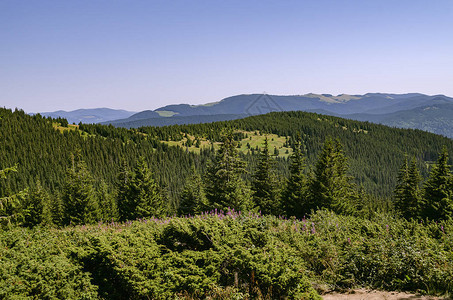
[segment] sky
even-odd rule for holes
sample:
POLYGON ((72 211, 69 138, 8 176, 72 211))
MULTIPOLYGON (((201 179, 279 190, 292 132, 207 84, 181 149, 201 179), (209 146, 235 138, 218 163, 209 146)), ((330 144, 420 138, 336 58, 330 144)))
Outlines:
POLYGON ((373 92, 442 94, 453 97, 453 0, 392 0, 366 1, 362 0, 252 1, 242 0, 210 1, 62 0, 0 0, 0 106, 10 108, 18 107, 28 112, 38 112, 103 107, 140 111, 178 103, 199 104, 217 101, 232 95, 258 93, 297 95, 309 93, 350 94, 373 92))

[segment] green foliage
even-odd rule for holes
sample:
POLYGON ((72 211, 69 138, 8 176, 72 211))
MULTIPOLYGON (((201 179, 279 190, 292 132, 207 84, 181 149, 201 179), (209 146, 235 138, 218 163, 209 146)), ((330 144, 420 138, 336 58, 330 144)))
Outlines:
POLYGON ((269 149, 268 140, 266 136, 263 145, 263 147, 259 155, 258 166, 253 176, 252 187, 252 192, 253 200, 263 214, 271 214, 278 215, 280 208, 278 182, 274 171, 275 163, 274 159, 270 156, 269 149))
POLYGON ((308 203, 307 192, 307 179, 304 172, 305 166, 305 160, 302 153, 300 142, 300 136, 298 136, 295 141, 292 155, 290 157, 291 163, 289 168, 290 174, 286 184, 285 190, 283 191, 282 198, 283 210, 287 216, 294 216, 301 219, 306 213, 310 212, 312 206, 308 203))
POLYGON ((423 210, 423 216, 433 220, 438 219, 447 219, 453 217, 453 176, 451 172, 450 167, 448 164, 448 153, 446 148, 444 147, 438 158, 437 162, 431 170, 429 177, 424 186, 424 194, 425 206, 423 210))
POLYGON ((241 176, 242 174, 246 173, 245 164, 238 156, 237 143, 234 139, 233 130, 227 130, 222 137, 222 144, 213 161, 209 164, 206 175, 206 195, 211 207, 224 210, 233 209, 239 211, 247 210, 251 208, 251 202, 249 190, 241 176))
POLYGON ((116 195, 109 191, 108 185, 103 181, 102 181, 96 192, 100 210, 100 220, 104 221, 114 221, 118 220, 119 216, 116 200, 116 195))
POLYGON ((63 220, 64 224, 74 224, 72 225, 93 223, 99 219, 99 208, 95 197, 95 193, 92 176, 88 170, 85 161, 83 161, 79 150, 71 156, 71 164, 66 173, 65 182, 62 198, 63 206, 63 220))
POLYGON ((403 164, 398 174, 397 185, 394 192, 395 198, 395 206, 398 211, 407 219, 420 217, 423 209, 422 204, 422 198, 420 186, 420 183, 422 179, 417 167, 415 159, 414 158, 409 166, 407 156, 406 156, 403 164))
POLYGON ((33 227, 37 225, 48 225, 52 224, 52 218, 50 208, 50 198, 47 192, 41 184, 38 179, 35 187, 31 189, 27 196, 24 200, 22 204, 23 226, 29 227, 33 227))
MULTIPOLYGON (((12 224, 17 223, 21 221, 23 217, 21 209, 21 205, 27 195, 27 191, 22 191, 15 194, 0 197, 0 228, 4 226, 8 226, 12 224)), ((11 167, 0 170, 0 179, 6 179, 8 174, 15 172, 17 172, 17 166, 11 167)))
MULTIPOLYGON (((330 209, 338 213, 349 214, 354 211, 354 184, 351 182, 352 178, 347 173, 348 170, 347 159, 344 154, 342 146, 338 140, 327 139, 315 165, 314 171, 310 176, 308 187, 308 202, 311 206, 311 209, 320 208, 325 208, 330 209)), ((309 211, 305 211, 307 214, 309 211)))
POLYGON ((139 160, 131 173, 126 167, 119 173, 119 182, 120 186, 117 200, 120 220, 131 220, 139 218, 147 218, 153 216, 161 216, 165 214, 165 207, 163 202, 160 188, 155 181, 151 172, 143 156, 139 160))
POLYGON ((17 172, 17 166, 13 166, 15 167, 9 167, 2 170, 0 170, 0 179, 6 179, 8 174, 13 172, 17 172))
POLYGON ((81 266, 70 259, 69 254, 71 236, 66 233, 40 229, 30 230, 18 228, 0 233, 0 299, 98 299, 97 287, 91 283, 90 274, 84 272, 81 266))
MULTIPOLYGON (((226 127, 232 127, 245 132, 256 132, 256 134, 274 134, 281 137, 288 137, 295 138, 299 132, 303 140, 303 147, 307 165, 312 165, 317 159, 325 141, 330 136, 339 139, 349 157, 349 170, 355 178, 355 183, 362 185, 367 192, 382 198, 391 195, 396 183, 396 175, 406 152, 411 157, 415 156, 419 160, 427 162, 433 161, 444 144, 449 151, 453 151, 453 140, 418 130, 405 130, 364 122, 343 119, 336 117, 298 111, 299 112, 276 112, 232 121, 218 122, 205 124, 177 125, 165 127, 147 127, 139 128, 139 131, 150 136, 165 140, 169 137, 180 141, 184 133, 202 137, 212 142, 219 142, 222 129, 226 127)), ((277 169, 280 174, 288 175, 288 168, 286 162, 277 164, 277 169)), ((428 170, 425 164, 419 164, 420 171, 423 176, 427 176, 428 170)), ((252 158, 247 157, 248 166, 253 170, 252 158)), ((244 140, 244 150, 247 144, 244 140)))
POLYGON ((134 299, 205 298, 224 295, 246 299, 319 299, 311 285, 320 284, 330 289, 339 289, 366 286, 377 289, 410 291, 441 295, 451 293, 453 286, 453 220, 423 223, 381 215, 366 220, 356 217, 338 215, 330 211, 318 210, 308 219, 282 219, 272 216, 230 213, 226 214, 214 213, 188 218, 151 219, 117 224, 113 223, 71 227, 58 230, 46 228, 25 229, 13 228, 0 234, 0 298, 76 299, 134 299))
MULTIPOLYGON (((251 137, 254 131, 257 135, 268 134, 285 143, 285 147, 294 144, 294 138, 299 131, 303 139, 303 152, 308 166, 313 165, 327 136, 335 136, 340 140, 349 158, 350 172, 367 193, 372 193, 377 202, 385 204, 396 184, 396 175, 406 151, 410 157, 416 156, 421 174, 425 177, 429 171, 427 167, 444 145, 452 152, 453 140, 416 130, 403 130, 372 124, 302 112, 283 112, 251 117, 234 121, 192 125, 182 125, 158 128, 152 127, 129 130, 111 126, 81 124, 78 129, 59 131, 53 127, 55 120, 43 118, 39 115, 29 116, 19 110, 0 109, 0 135, 2 139, 0 146, 0 169, 18 163, 18 172, 11 173, 6 180, 0 180, 0 197, 4 197, 35 186, 37 179, 47 187, 52 200, 51 206, 59 208, 63 192, 67 162, 73 149, 81 149, 88 170, 92 175, 94 187, 99 187, 102 180, 106 183, 109 194, 115 194, 117 186, 117 178, 122 160, 132 167, 139 156, 143 156, 152 170, 156 182, 168 192, 168 203, 164 206, 174 209, 179 201, 180 195, 192 164, 203 174, 206 170, 207 162, 214 158, 214 151, 204 145, 221 141, 220 133, 224 127, 233 127, 238 130, 232 135, 235 141, 245 139, 244 131, 251 137), (161 142, 165 140, 181 141, 185 134, 202 141, 198 154, 185 152, 185 148, 169 146, 161 142)), ((275 170, 278 177, 289 177, 289 165, 286 158, 276 158, 275 170)), ((253 174, 257 163, 253 144, 248 155, 241 155, 241 159, 247 162, 246 168, 249 174, 253 174)), ((247 185, 251 183, 253 176, 241 174, 247 185)), ((61 224, 57 212, 55 222, 61 224)), ((383 205, 376 208, 384 210, 387 205, 383 205)), ((60 210, 52 208, 52 213, 60 210)), ((280 154, 284 148, 279 148, 280 154)))
POLYGON ((193 215, 200 214, 208 210, 209 208, 205 192, 204 184, 200 175, 193 165, 192 168, 192 173, 187 180, 184 188, 181 194, 181 198, 178 209, 178 213, 181 215, 193 215))

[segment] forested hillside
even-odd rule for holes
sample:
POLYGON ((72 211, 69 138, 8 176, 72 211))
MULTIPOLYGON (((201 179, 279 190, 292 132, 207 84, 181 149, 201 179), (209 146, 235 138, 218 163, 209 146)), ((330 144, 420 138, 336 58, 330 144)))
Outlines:
MULTIPOLYGON (((160 128, 150 127, 141 127, 138 131, 161 140, 182 140, 185 133, 214 142, 220 140, 221 129, 228 126, 245 131, 258 131, 262 134, 271 133, 283 137, 288 137, 288 143, 293 144, 290 138, 300 134, 302 138, 302 143, 308 166, 314 162, 325 140, 329 137, 338 138, 343 146, 347 155, 350 159, 351 174, 357 178, 357 182, 364 185, 367 190, 376 194, 389 195, 397 181, 395 176, 406 152, 411 157, 415 156, 420 162, 419 166, 423 174, 427 175, 427 166, 436 159, 444 144, 451 153, 453 149, 453 140, 418 130, 403 130, 380 125, 305 112, 276 112, 263 115, 250 117, 232 121, 192 125, 178 125, 160 128)), ((242 134, 238 134, 238 138, 243 143, 247 143, 247 138, 242 134)))
MULTIPOLYGON (((204 170, 208 159, 213 157, 212 149, 208 146, 197 154, 180 147, 170 147, 161 141, 182 141, 185 133, 212 142, 220 142, 220 134, 223 127, 231 127, 239 131, 259 132, 261 134, 272 133, 288 140, 288 147, 294 144, 292 137, 301 134, 304 155, 307 159, 307 165, 313 164, 327 137, 339 138, 349 159, 350 174, 370 192, 376 195, 390 195, 396 183, 396 175, 406 153, 417 158, 422 175, 427 176, 427 167, 435 160, 444 144, 449 152, 453 152, 453 140, 417 130, 405 130, 310 113, 298 112, 280 112, 231 121, 192 125, 178 125, 160 128, 152 127, 143 127, 137 130, 130 130, 101 125, 84 125, 78 130, 55 130, 55 121, 37 116, 31 117, 20 111, 1 109, 0 134, 2 138, 1 146, 0 169, 18 164, 18 171, 2 183, 2 195, 34 185, 37 179, 54 193, 61 192, 65 171, 69 164, 71 153, 80 148, 81 154, 97 184, 103 181, 110 185, 115 185, 123 160, 129 167, 133 166, 140 156, 144 156, 158 182, 167 189, 171 199, 176 199, 183 186, 186 176, 193 164, 197 170, 204 170)), ((250 173, 256 165, 256 155, 246 153, 242 156, 247 163, 247 168, 250 173)), ((280 158, 277 163, 280 176, 288 176, 288 166, 286 159, 280 158)), ((245 135, 237 131, 236 139, 245 143, 245 135)))
POLYGON ((48 118, 43 118, 39 115, 29 116, 22 111, 17 110, 13 112, 5 109, 0 109, 0 134, 1 138, 0 149, 0 169, 17 165, 18 172, 11 174, 11 177, 1 183, 1 196, 6 195, 10 191, 18 191, 28 187, 33 187, 38 180, 53 193, 61 193, 66 170, 71 163, 70 159, 72 154, 79 150, 98 186, 102 180, 111 186, 116 183, 116 179, 123 163, 132 167, 140 156, 144 156, 155 172, 156 180, 171 193, 182 186, 187 173, 192 164, 199 165, 205 163, 206 155, 198 155, 187 153, 182 148, 170 147, 153 139, 149 139, 145 136, 128 130, 104 126, 98 134, 88 134, 80 130, 71 130, 75 127, 56 127, 56 120, 48 118))

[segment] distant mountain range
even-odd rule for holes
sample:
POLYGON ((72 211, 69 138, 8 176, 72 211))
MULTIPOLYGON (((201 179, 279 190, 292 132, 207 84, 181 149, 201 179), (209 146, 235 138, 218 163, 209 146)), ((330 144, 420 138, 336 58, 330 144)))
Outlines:
POLYGON ((45 112, 39 113, 44 116, 55 118, 59 117, 66 118, 69 123, 73 123, 78 124, 79 122, 86 123, 98 123, 110 121, 127 118, 137 113, 135 112, 123 110, 118 110, 106 108, 96 108, 94 109, 80 109, 72 111, 65 111, 61 110, 53 112, 45 112))
MULTIPOLYGON (((176 124, 184 124, 201 123, 236 119, 251 115, 262 114, 274 111, 295 111, 299 110, 337 116, 363 121, 368 121, 396 127, 420 129, 444 135, 453 138, 453 98, 442 95, 429 96, 417 93, 402 94, 368 93, 363 95, 351 95, 343 94, 335 96, 328 94, 313 94, 286 96, 260 94, 240 95, 229 97, 217 102, 200 105, 192 105, 184 104, 164 106, 153 111, 149 110, 134 114, 130 112, 120 111, 127 116, 118 118, 112 118, 113 112, 108 116, 103 116, 99 113, 97 118, 91 118, 80 119, 80 109, 78 115, 81 122, 109 124, 120 127, 161 126, 176 124), (109 119, 99 121, 100 118, 109 119)), ((59 111, 51 114, 58 115, 59 111)), ((72 112, 68 112, 72 117, 72 112)))

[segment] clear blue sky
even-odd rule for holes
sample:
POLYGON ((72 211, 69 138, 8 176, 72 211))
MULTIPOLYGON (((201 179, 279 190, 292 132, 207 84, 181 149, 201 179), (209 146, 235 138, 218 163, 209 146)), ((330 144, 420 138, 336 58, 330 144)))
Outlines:
POLYGON ((23 108, 27 112, 100 107, 120 108, 134 110, 154 109, 167 104, 184 103, 196 104, 216 101, 235 94, 266 92, 270 94, 341 93, 391 92, 395 93, 416 92, 453 96, 453 1, 449 0, 378 0, 244 1, 200 1, 68 0, 40 1, 0 0, 0 106, 23 108))

